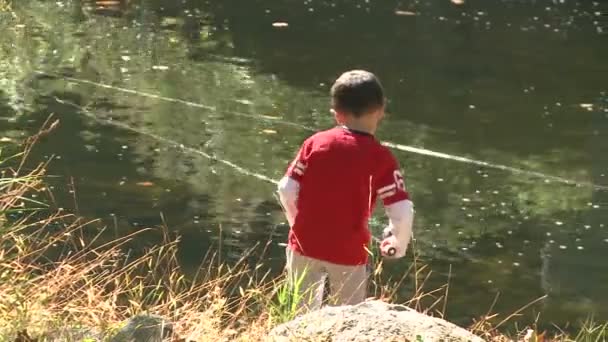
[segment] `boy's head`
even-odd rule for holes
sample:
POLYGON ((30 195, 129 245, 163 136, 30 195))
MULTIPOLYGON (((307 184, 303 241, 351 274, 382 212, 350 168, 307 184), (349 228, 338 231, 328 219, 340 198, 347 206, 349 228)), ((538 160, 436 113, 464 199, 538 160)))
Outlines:
POLYGON ((355 118, 360 118, 369 114, 377 114, 379 120, 384 112, 385 98, 382 86, 376 76, 372 73, 362 70, 352 70, 344 73, 335 81, 331 89, 331 93, 332 109, 336 115, 351 116, 355 118))

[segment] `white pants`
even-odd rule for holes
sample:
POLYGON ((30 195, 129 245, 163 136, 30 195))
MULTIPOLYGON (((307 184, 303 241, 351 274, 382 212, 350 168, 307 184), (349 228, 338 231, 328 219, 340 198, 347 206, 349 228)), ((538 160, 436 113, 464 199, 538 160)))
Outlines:
POLYGON ((353 305, 364 301, 367 293, 367 265, 358 265, 354 266, 334 264, 329 262, 307 257, 293 251, 287 246, 286 251, 287 258, 286 267, 289 285, 297 289, 302 298, 299 304, 300 312, 302 309, 311 311, 318 309, 322 306, 326 279, 329 278, 330 290, 329 303, 333 305, 353 305))

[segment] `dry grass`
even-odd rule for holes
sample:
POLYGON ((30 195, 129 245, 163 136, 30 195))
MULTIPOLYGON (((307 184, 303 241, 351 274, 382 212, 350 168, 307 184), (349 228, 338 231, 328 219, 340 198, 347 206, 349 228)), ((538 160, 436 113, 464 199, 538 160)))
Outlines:
POLYGON ((283 277, 272 278, 262 270, 262 261, 253 269, 244 261, 248 256, 231 266, 218 264, 216 254, 209 254, 196 274, 187 278, 177 259, 178 238, 171 238, 166 227, 146 228, 120 238, 112 238, 99 221, 85 221, 72 215, 61 212, 52 212, 35 198, 43 197, 47 191, 42 181, 46 166, 42 164, 25 172, 24 161, 38 138, 51 130, 56 123, 47 122, 39 134, 26 142, 23 152, 10 161, 17 167, 10 168, 8 160, 1 163, 2 175, 0 182, 0 299, 0 340, 14 340, 19 336, 33 336, 42 340, 54 335, 52 339, 70 340, 71 328, 86 327, 99 335, 105 335, 118 328, 125 319, 140 313, 148 313, 160 315, 172 321, 174 331, 185 340, 240 340, 245 341, 260 340, 272 326, 280 323, 271 313, 283 309, 276 305, 277 292, 284 284, 283 277), (138 248, 136 243, 138 236, 153 231, 161 237, 161 241, 151 248, 138 248))
MULTIPOLYGON (((86 327, 102 337, 119 328, 124 320, 136 314, 147 313, 160 315, 172 321, 174 330, 183 340, 206 341, 259 341, 281 319, 296 313, 290 312, 274 315, 277 309, 277 295, 285 284, 282 277, 274 278, 262 270, 262 260, 252 269, 244 259, 231 266, 218 264, 216 254, 210 253, 197 273, 187 278, 176 257, 178 238, 171 238, 166 227, 148 228, 117 239, 110 236, 98 221, 86 221, 62 212, 52 212, 36 199, 47 192, 42 181, 46 167, 44 163, 26 172, 23 161, 38 138, 51 130, 56 123, 47 122, 39 134, 26 142, 24 152, 11 161, 15 168, 9 167, 6 159, 0 165, 0 341, 14 341, 19 335, 22 341, 27 341, 26 335, 41 340, 48 339, 66 341, 73 340, 73 328, 86 327), (137 236, 152 231, 160 236, 160 243, 148 248, 136 247, 137 236)), ((372 296, 390 301, 405 281, 413 281, 414 294, 407 304, 417 310, 441 317, 445 314, 450 282, 434 291, 424 291, 432 272, 421 262, 414 246, 414 261, 408 271, 395 281, 380 280, 384 264, 378 261, 372 274, 372 296)), ((471 327, 471 331, 491 341, 550 341, 543 335, 531 335, 524 339, 525 330, 512 340, 501 334, 497 329, 536 302, 532 302, 501 321, 491 310, 471 327)), ((585 332, 573 340, 602 341, 608 330, 606 326, 588 325, 585 332)), ((568 340, 567 335, 563 334, 553 340, 568 340)))

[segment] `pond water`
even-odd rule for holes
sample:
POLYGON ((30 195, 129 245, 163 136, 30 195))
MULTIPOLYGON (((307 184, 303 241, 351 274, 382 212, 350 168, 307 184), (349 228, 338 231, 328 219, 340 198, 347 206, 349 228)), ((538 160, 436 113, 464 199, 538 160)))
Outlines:
MULTIPOLYGON (((4 145, 35 132, 51 113, 61 124, 37 146, 32 159, 54 158, 49 169, 57 204, 88 217, 101 217, 119 234, 164 223, 182 237, 179 255, 186 268, 196 268, 209 250, 221 246, 223 260, 233 263, 254 247, 272 241, 263 258, 265 265, 277 271, 282 267, 286 231, 271 181, 279 179, 300 143, 314 131, 333 126, 328 109, 328 90, 335 76, 351 68, 367 68, 382 79, 390 102, 387 117, 377 137, 391 145, 402 166, 417 211, 415 223, 416 248, 420 261, 433 271, 425 287, 431 290, 450 282, 447 317, 463 325, 486 313, 499 293, 493 310, 505 315, 546 294, 547 298, 525 311, 528 319, 538 314, 541 325, 574 323, 589 316, 608 320, 608 129, 608 20, 608 3, 600 1, 540 0, 431 1, 319 0, 294 1, 160 0, 103 2, 21 0, 13 3, 13 12, 0 13, 0 128, 4 145)), ((400 278, 412 264, 412 257, 387 265, 384 277, 400 278)), ((397 294, 400 300, 411 298, 413 280, 408 278, 397 294)), ((373 231, 381 231, 383 218, 379 209, 373 231)), ((142 247, 156 241, 141 239, 142 247)))

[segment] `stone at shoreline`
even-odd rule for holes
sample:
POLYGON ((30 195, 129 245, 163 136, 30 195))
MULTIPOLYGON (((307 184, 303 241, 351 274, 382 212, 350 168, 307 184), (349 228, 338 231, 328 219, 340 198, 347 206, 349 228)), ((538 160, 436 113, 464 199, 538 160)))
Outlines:
POLYGON ((126 322, 125 326, 118 331, 109 341, 114 342, 161 342, 169 340, 173 334, 172 324, 161 316, 151 315, 135 315, 126 322))
POLYGON ((270 332, 268 341, 280 342, 295 341, 330 341, 334 342, 359 341, 409 341, 413 342, 446 341, 458 341, 483 342, 484 340, 464 329, 444 320, 428 316, 404 306, 388 304, 380 301, 370 301, 352 306, 326 307, 299 317, 291 321, 276 327, 270 332))

